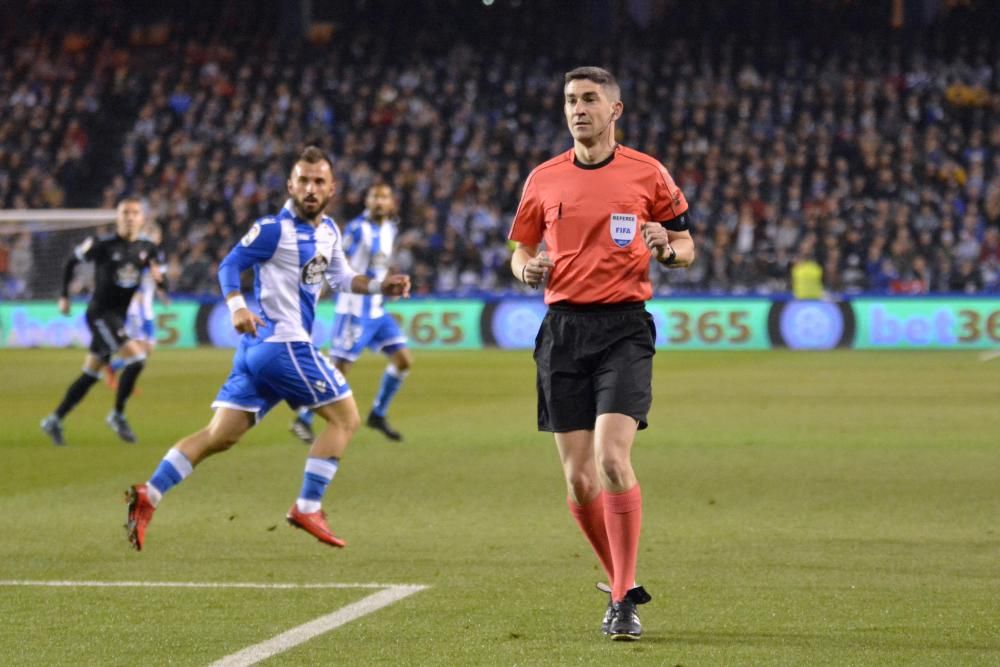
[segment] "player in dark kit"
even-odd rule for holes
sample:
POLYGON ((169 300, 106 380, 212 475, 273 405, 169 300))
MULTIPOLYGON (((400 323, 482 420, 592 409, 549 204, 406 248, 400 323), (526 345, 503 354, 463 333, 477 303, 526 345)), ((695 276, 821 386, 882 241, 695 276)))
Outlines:
POLYGON ((100 371, 117 352, 125 362, 117 388, 114 408, 105 421, 123 441, 132 443, 137 440, 124 415, 125 405, 144 366, 145 352, 140 344, 127 338, 125 331, 126 312, 134 293, 140 284, 143 271, 148 267, 159 289, 165 290, 163 274, 156 260, 158 249, 151 241, 137 239, 144 222, 143 206, 138 198, 130 197, 122 200, 117 206, 116 233, 100 238, 90 237, 77 247, 65 264, 62 295, 59 300, 59 311, 65 315, 70 313, 69 287, 77 263, 89 261, 95 264, 95 289, 86 311, 86 319, 92 338, 81 374, 68 388, 62 401, 53 413, 41 420, 41 428, 56 445, 64 445, 62 420, 83 398, 100 377, 100 371))

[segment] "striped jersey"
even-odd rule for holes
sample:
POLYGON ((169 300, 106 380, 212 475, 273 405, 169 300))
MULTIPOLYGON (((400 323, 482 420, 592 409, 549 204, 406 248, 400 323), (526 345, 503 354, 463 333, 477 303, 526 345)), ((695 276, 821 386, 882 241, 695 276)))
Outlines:
MULTIPOLYGON (((154 306, 154 298, 157 287, 150 270, 146 269, 142 274, 139 286, 130 303, 128 310, 128 317, 143 321, 151 321, 155 319, 154 306)), ((161 250, 157 256, 156 260, 161 267, 166 267, 166 260, 161 250)), ((140 234, 139 239, 154 242, 146 234, 140 234)))
MULTIPOLYGON (((371 219, 367 210, 362 215, 351 221, 344 230, 343 247, 349 263, 353 270, 375 280, 384 280, 388 273, 392 252, 398 233, 397 222, 385 219, 380 225, 371 219)), ((342 292, 337 295, 335 313, 340 314, 348 314, 371 319, 381 317, 384 313, 382 295, 364 295, 342 292)))
POLYGON ((139 286, 130 303, 128 310, 128 317, 137 319, 143 321, 150 321, 155 318, 154 307, 154 299, 156 288, 156 284, 148 268, 142 275, 139 286))
POLYGON ((254 271, 254 295, 258 304, 258 312, 266 326, 258 329, 258 337, 264 342, 310 341, 316 306, 324 278, 333 290, 349 291, 352 279, 357 274, 348 263, 342 249, 340 232, 331 218, 324 216, 317 228, 296 215, 290 199, 276 216, 269 216, 256 221, 243 238, 220 263, 218 274, 223 296, 240 289, 240 273, 252 267, 254 271))

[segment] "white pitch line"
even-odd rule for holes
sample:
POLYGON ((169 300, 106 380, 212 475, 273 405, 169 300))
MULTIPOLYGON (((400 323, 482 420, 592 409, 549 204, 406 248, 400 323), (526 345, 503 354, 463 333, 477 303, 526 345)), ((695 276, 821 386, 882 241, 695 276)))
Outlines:
POLYGON ((301 644, 309 640, 427 588, 421 585, 397 585, 370 595, 357 602, 351 604, 280 634, 270 639, 227 656, 214 663, 209 667, 248 667, 301 644))
POLYGON ((224 657, 210 667, 247 667, 295 647, 311 639, 428 588, 424 585, 408 584, 352 583, 304 583, 184 582, 105 581, 86 581, 0 580, 0 587, 90 587, 109 588, 132 587, 166 588, 235 589, 383 589, 360 600, 280 634, 270 639, 224 657))
POLYGON ((132 587, 177 588, 242 589, 384 589, 397 587, 393 584, 369 583, 307 583, 303 584, 289 583, 255 583, 233 582, 156 582, 134 581, 70 581, 14 580, 0 580, 0 586, 51 587, 132 587))

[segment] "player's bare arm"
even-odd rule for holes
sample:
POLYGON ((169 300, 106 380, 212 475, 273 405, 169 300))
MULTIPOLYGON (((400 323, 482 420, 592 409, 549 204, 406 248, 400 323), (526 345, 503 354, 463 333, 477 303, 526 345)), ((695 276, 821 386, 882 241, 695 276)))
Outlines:
POLYGON ((156 295, 160 302, 168 306, 171 304, 167 288, 166 279, 166 269, 157 262, 150 262, 149 269, 152 277, 156 286, 156 295))
MULTIPOLYGON (((70 302, 69 298, 70 292, 70 287, 74 274, 75 268, 79 261, 75 253, 69 256, 65 264, 63 273, 62 294, 58 301, 59 312, 64 315, 70 314, 70 302)), ((88 244, 92 243, 92 239, 89 239, 83 243, 88 244)))
POLYGON ((359 274, 353 277, 351 283, 351 292, 358 294, 381 294, 388 297, 399 298, 409 298, 411 285, 410 276, 403 274, 388 275, 381 281, 359 274))

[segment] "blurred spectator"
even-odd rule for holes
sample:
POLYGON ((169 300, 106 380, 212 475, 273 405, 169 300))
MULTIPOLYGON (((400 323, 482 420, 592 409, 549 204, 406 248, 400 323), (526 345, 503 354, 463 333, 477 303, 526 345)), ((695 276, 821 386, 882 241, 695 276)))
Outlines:
POLYGON ((344 3, 314 8, 329 29, 311 32, 327 42, 320 50, 274 40, 282 3, 206 0, 185 10, 165 6, 140 23, 115 3, 95 3, 94 17, 77 12, 59 22, 30 5, 16 26, 0 28, 6 47, 0 57, 0 203, 7 207, 110 206, 125 193, 140 193, 165 231, 164 246, 183 290, 215 293, 216 263, 254 219, 282 206, 288 162, 304 143, 315 142, 334 155, 339 194, 330 211, 340 221, 360 213, 363 191, 374 182, 390 182, 400 194, 400 264, 414 277, 414 293, 517 289, 506 267, 506 232, 529 167, 570 146, 563 127, 561 70, 581 63, 576 38, 597 33, 612 47, 587 56, 618 74, 626 107, 618 140, 661 158, 685 191, 704 249, 694 267, 668 274, 652 267, 656 292, 788 292, 796 287, 790 258, 813 257, 821 289, 835 293, 996 290, 1000 279, 996 245, 1000 219, 1000 47, 990 27, 990 4, 942 6, 927 26, 902 15, 902 29, 892 30, 882 3, 666 3, 656 11, 633 12, 642 22, 601 23, 600 0, 565 18, 565 32, 546 32, 548 3, 430 3, 412 10, 399 6, 395 21, 380 20, 378 3, 344 3), (660 36, 677 23, 686 29, 665 45, 660 36))
POLYGON ((824 294, 823 281, 823 269, 807 249, 801 252, 791 269, 792 293, 796 299, 808 299, 817 300, 823 298, 824 294))
POLYGON ((34 262, 32 250, 32 238, 30 232, 22 232, 16 236, 9 257, 8 271, 10 288, 13 293, 25 298, 32 298, 29 290, 30 276, 34 267, 34 262))

